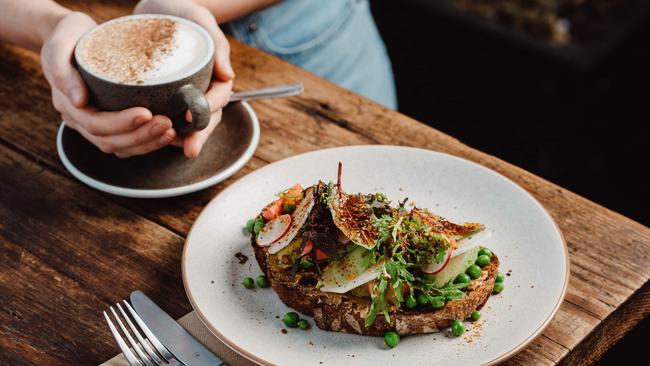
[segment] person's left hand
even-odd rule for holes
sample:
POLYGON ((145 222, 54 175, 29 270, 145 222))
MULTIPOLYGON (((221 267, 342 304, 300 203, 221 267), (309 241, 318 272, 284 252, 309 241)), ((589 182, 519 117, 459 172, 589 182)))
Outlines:
MULTIPOLYGON (((205 95, 210 107, 212 114, 209 125, 204 129, 176 139, 173 144, 183 147, 185 155, 191 159, 198 156, 204 143, 221 120, 222 109, 228 102, 230 98, 233 80, 235 75, 230 62, 230 49, 228 41, 219 27, 213 14, 207 9, 191 1, 163 0, 142 0, 135 6, 134 13, 153 13, 173 15, 191 20, 205 28, 212 37, 215 45, 214 66, 213 79, 205 95)), ((186 121, 191 121, 189 110, 186 114, 186 121)))

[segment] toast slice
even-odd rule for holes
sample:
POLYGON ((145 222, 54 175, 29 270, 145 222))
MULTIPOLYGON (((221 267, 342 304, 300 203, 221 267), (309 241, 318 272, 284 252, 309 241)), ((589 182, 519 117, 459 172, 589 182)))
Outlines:
POLYGON ((371 336, 383 336, 386 331, 395 330, 401 335, 409 335, 436 332, 450 326, 454 319, 467 319, 473 311, 482 308, 492 292, 499 265, 498 258, 493 254, 490 264, 482 268, 482 275, 470 283, 462 299, 447 302, 445 306, 439 309, 434 309, 430 306, 419 306, 413 309, 401 308, 390 315, 390 323, 386 321, 383 315, 379 315, 370 327, 364 327, 364 319, 369 310, 371 303, 370 298, 351 295, 323 292, 316 287, 321 276, 313 270, 300 268, 294 276, 287 270, 280 267, 277 258, 268 252, 268 248, 256 245, 254 235, 252 235, 252 246, 257 261, 273 288, 285 305, 305 315, 313 316, 315 323, 320 329, 371 336))

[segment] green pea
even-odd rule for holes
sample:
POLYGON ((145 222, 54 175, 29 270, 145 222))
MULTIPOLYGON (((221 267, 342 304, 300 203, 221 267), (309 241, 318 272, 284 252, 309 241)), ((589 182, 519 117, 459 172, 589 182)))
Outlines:
POLYGON ((258 235, 264 225, 264 221, 261 219, 257 219, 254 224, 253 227, 253 232, 256 234, 254 235, 258 235))
POLYGON ((466 273, 460 273, 454 280, 453 283, 455 284, 468 283, 472 280, 471 279, 466 273))
POLYGON ((428 304, 429 300, 427 296, 423 293, 419 293, 417 296, 417 303, 421 305, 425 305, 428 304))
POLYGON ((294 328, 298 326, 299 316, 296 312, 289 312, 284 315, 282 320, 283 322, 287 327, 294 328))
POLYGON ((255 219, 253 217, 246 222, 245 228, 246 232, 251 233, 253 232, 253 227, 255 223, 255 219))
POLYGON ((469 266, 467 270, 466 269, 467 276, 468 274, 471 279, 476 279, 480 277, 481 275, 481 269, 478 265, 474 264, 474 265, 469 266))
POLYGON ((298 328, 302 330, 306 330, 309 329, 309 322, 306 320, 304 319, 300 319, 297 324, 298 328))
POLYGON ((490 249, 484 248, 478 252, 478 256, 485 255, 486 255, 491 258, 493 253, 492 252, 490 249))
POLYGON ((418 301, 411 295, 407 297, 406 302, 406 306, 409 308, 414 308, 418 305, 418 301))
POLYGON ((396 347, 399 343, 400 341, 400 337, 398 333, 394 331, 389 331, 385 333, 384 338, 385 342, 388 347, 392 348, 396 347))
POLYGON ((471 313, 471 319, 474 321, 478 321, 481 317, 480 311, 476 310, 471 313))
POLYGON ((445 303, 445 299, 439 296, 436 296, 431 299, 431 304, 433 308, 438 309, 444 307, 445 303))
POLYGON ((461 336, 464 332, 464 326, 461 320, 454 320, 452 323, 451 327, 451 331, 453 335, 457 337, 461 336))
POLYGON ((481 267, 483 267, 489 264, 490 262, 490 257, 486 255, 479 255, 475 263, 481 267))
POLYGON ((285 203, 282 205, 283 213, 286 214, 290 214, 295 210, 296 206, 295 204, 291 204, 285 203))
POLYGON ((500 272, 499 272, 496 277, 495 280, 496 283, 503 283, 505 279, 505 276, 500 272))
POLYGON ((504 288, 504 286, 502 282, 498 282, 494 284, 493 293, 498 294, 502 292, 504 288))
POLYGON ((254 280, 250 277, 245 277, 242 282, 243 286, 248 289, 253 289, 255 286, 254 280))
POLYGON ((267 288, 269 285, 267 277, 265 275, 261 275, 257 277, 256 281, 257 285, 261 288, 267 288))

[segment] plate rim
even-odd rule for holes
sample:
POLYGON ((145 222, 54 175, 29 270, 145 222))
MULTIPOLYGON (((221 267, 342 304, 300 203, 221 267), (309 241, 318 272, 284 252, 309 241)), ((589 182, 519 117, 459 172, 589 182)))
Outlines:
POLYGON ((87 175, 77 168, 68 158, 63 147, 62 138, 63 132, 66 126, 65 121, 62 121, 58 130, 56 141, 57 151, 59 158, 68 172, 80 181, 90 187, 106 193, 124 197, 152 199, 153 198, 163 198, 179 196, 202 190, 217 184, 228 178, 241 169, 252 157, 257 148, 260 138, 260 124, 256 114, 250 105, 243 100, 241 103, 251 119, 252 131, 252 135, 249 143, 243 154, 232 164, 222 171, 206 179, 186 185, 176 187, 159 189, 147 189, 127 188, 102 182, 87 175))
POLYGON ((325 151, 340 150, 355 148, 394 148, 418 151, 437 154, 466 162, 497 175, 509 182, 531 199, 547 216, 552 223, 561 240, 564 252, 565 264, 566 271, 563 285, 560 296, 549 315, 539 327, 520 343, 507 352, 481 365, 490 366, 503 362, 518 353, 535 340, 546 329, 557 313, 565 299, 569 284, 571 269, 568 247, 564 234, 548 210, 528 191, 504 175, 488 167, 464 158, 443 152, 416 147, 393 145, 351 145, 310 151, 291 156, 268 164, 246 175, 230 185, 216 195, 203 208, 194 221, 185 239, 181 260, 181 270, 183 285, 187 297, 193 310, 197 315, 203 325, 216 337, 229 348, 248 360, 261 365, 270 366, 275 365, 247 351, 229 339, 208 322, 207 318, 196 305, 196 301, 189 289, 186 270, 186 263, 188 243, 198 220, 210 204, 225 192, 231 189, 237 182, 246 177, 270 166, 283 161, 325 151))

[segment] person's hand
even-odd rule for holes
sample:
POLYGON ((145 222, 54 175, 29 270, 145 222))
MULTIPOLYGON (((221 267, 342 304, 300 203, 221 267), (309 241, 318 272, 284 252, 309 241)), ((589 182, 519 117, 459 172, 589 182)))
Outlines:
MULTIPOLYGON (((153 13, 173 15, 191 20, 205 28, 213 38, 215 49, 214 71, 212 81, 205 95, 208 101, 212 114, 209 126, 200 131, 189 134, 183 138, 179 137, 173 142, 174 145, 182 146, 187 157, 193 158, 198 156, 204 143, 221 120, 222 109, 228 102, 231 94, 232 84, 235 75, 230 62, 230 49, 228 41, 218 26, 215 18, 209 10, 191 1, 163 0, 141 0, 135 8, 133 13, 153 13)), ((187 121, 192 121, 189 111, 185 117, 187 121)))
POLYGON ((73 12, 63 17, 56 25, 41 49, 41 61, 44 74, 52 89, 52 99, 54 107, 61 115, 66 124, 80 133, 88 140, 104 152, 122 157, 144 154, 168 145, 177 137, 170 120, 161 116, 153 117, 148 108, 136 107, 117 112, 109 112, 99 111, 88 104, 88 91, 80 74, 73 65, 73 56, 76 43, 83 34, 97 25, 93 19, 83 13, 73 12))

